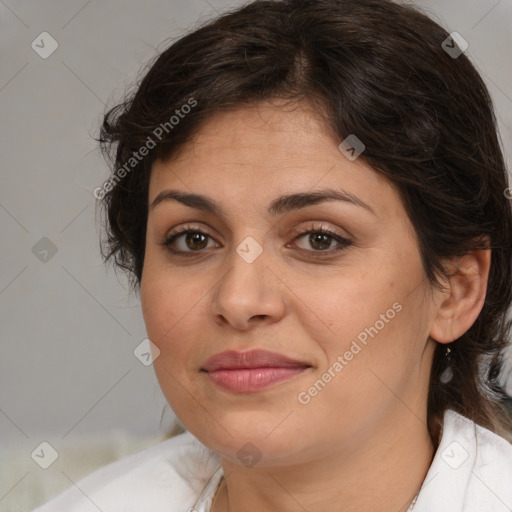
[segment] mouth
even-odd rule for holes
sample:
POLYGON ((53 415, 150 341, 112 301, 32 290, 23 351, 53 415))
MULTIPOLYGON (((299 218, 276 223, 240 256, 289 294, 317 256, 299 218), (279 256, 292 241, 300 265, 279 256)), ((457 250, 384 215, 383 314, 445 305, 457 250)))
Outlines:
POLYGON ((308 370, 312 366, 305 362, 295 360, 278 353, 261 350, 254 350, 249 352, 243 352, 229 351, 218 354, 209 359, 201 369, 213 383, 221 388, 232 392, 245 393, 256 392, 283 381, 288 380, 308 370))

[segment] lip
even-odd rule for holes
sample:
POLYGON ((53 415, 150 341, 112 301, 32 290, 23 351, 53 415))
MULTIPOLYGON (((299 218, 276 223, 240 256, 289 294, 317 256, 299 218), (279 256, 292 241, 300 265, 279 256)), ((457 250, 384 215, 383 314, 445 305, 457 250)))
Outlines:
POLYGON ((215 384, 226 390, 243 393, 255 392, 282 381, 287 380, 307 370, 311 365, 305 362, 296 360, 275 352, 263 350, 254 350, 246 352, 228 351, 217 354, 207 360, 201 370, 209 376, 215 384))

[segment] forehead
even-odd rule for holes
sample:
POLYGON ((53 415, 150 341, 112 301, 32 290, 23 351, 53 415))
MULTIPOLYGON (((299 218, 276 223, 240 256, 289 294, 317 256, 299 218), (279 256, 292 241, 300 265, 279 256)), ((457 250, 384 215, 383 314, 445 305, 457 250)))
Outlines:
POLYGON ((326 188, 341 189, 358 197, 368 204, 372 202, 372 196, 380 197, 380 203, 397 200, 397 195, 386 179, 370 167, 361 158, 350 162, 338 148, 340 142, 328 130, 317 112, 308 104, 284 107, 266 103, 217 114, 205 121, 192 139, 181 149, 176 158, 155 161, 152 168, 149 195, 150 204, 163 189, 178 189, 184 192, 218 196, 225 202, 240 201, 247 203, 263 200, 267 203, 280 194, 303 192, 326 188))

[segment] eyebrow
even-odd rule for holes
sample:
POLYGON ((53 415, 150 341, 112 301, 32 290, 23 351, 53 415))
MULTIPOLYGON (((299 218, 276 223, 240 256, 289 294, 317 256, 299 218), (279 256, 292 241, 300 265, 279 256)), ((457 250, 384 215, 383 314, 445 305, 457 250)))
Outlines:
MULTIPOLYGON (((283 214, 317 204, 329 201, 342 201, 365 209, 374 215, 377 216, 371 207, 359 198, 344 190, 324 189, 319 191, 288 194, 283 195, 273 200, 267 209, 268 213, 274 216, 283 214)), ((171 201, 176 201, 188 207, 207 212, 220 216, 225 216, 225 212, 218 203, 206 196, 200 194, 184 193, 177 190, 164 190, 158 194, 151 204, 149 209, 153 209, 158 205, 164 202, 171 201)))

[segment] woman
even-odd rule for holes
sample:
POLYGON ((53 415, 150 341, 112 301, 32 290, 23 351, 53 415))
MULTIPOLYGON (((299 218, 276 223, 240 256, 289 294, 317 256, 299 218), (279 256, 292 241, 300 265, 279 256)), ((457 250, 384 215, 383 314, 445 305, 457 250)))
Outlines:
POLYGON ((512 509, 512 447, 507 440, 511 424, 499 402, 503 395, 497 380, 510 328, 505 316, 510 303, 512 219, 505 168, 489 93, 456 38, 415 9, 385 0, 261 0, 223 16, 177 41, 157 58, 132 96, 105 115, 100 142, 113 164, 111 180, 95 191, 108 216, 104 255, 129 272, 134 289, 139 291, 156 373, 165 397, 187 432, 93 473, 39 511, 304 511, 503 511, 512 509))

